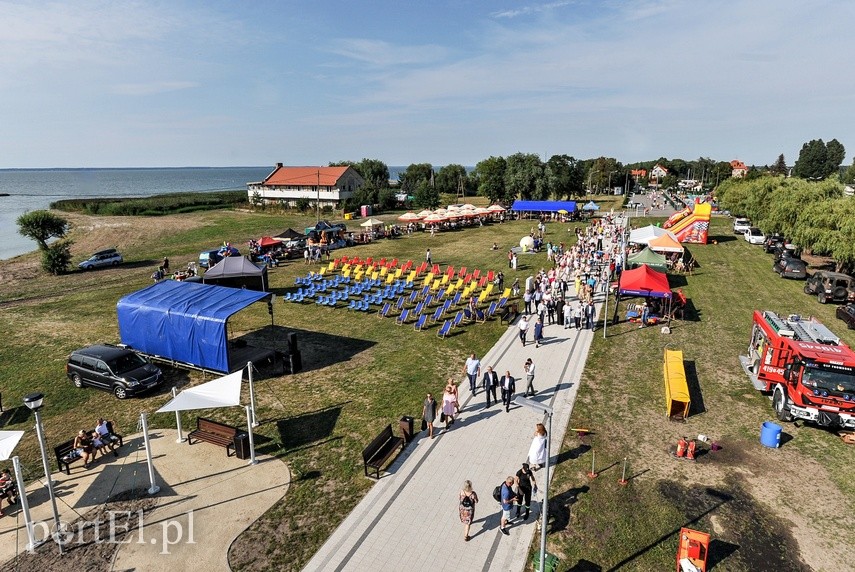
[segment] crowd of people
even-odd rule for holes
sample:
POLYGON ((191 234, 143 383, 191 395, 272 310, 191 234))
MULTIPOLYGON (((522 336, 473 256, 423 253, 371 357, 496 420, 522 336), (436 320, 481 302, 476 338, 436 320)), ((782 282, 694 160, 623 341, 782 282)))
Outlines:
POLYGON ((102 457, 106 455, 107 451, 112 452, 115 457, 119 457, 116 449, 120 442, 120 437, 116 434, 112 421, 107 421, 100 417, 94 430, 81 429, 75 437, 73 447, 76 454, 82 457, 85 468, 89 468, 91 462, 95 460, 96 456, 100 452, 102 457))

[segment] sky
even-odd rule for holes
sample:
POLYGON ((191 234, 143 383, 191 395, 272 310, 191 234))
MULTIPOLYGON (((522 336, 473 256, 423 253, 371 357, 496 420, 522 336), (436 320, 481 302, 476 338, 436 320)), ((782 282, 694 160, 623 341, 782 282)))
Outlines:
POLYGON ((855 3, 850 0, 577 0, 537 2, 501 0, 370 1, 112 1, 37 2, 0 0, 0 168, 292 165, 324 165, 332 161, 377 158, 392 166, 418 163, 474 165, 484 158, 523 152, 543 157, 566 153, 577 158, 614 157, 624 163, 665 158, 739 160, 758 165, 773 164, 781 152, 792 165, 805 141, 837 138, 847 148, 847 164, 855 152, 855 75, 851 74, 855 45, 855 3))

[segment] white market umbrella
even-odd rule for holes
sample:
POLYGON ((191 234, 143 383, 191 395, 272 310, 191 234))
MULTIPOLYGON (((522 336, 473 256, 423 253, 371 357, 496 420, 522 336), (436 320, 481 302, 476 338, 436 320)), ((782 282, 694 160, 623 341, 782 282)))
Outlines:
POLYGON ((433 214, 433 211, 426 209, 421 211, 416 215, 421 218, 425 218, 433 214))
POLYGON ((505 208, 497 204, 495 204, 488 207, 486 209, 493 213, 498 213, 505 212, 505 208))
POLYGON ((444 222, 448 218, 444 215, 435 213, 430 215, 423 219, 423 222, 428 223, 435 223, 444 222))
POLYGON ((398 220, 405 222, 413 222, 421 220, 422 218, 424 218, 413 212, 408 212, 398 217, 398 220))
POLYGON ((240 398, 243 369, 200 385, 184 390, 164 406, 157 410, 157 413, 183 411, 189 410, 236 406, 240 404, 240 398))

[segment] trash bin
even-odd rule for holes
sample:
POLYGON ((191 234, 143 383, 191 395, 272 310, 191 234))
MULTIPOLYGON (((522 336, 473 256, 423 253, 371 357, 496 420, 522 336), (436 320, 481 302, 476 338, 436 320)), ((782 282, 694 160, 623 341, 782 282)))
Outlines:
POLYGON ((403 416, 400 420, 400 426, 402 434, 404 438, 405 443, 409 443, 413 439, 414 431, 414 418, 410 416, 403 416))
POLYGON ((242 431, 237 433, 234 439, 234 446, 235 454, 238 459, 246 460, 251 458, 250 444, 248 434, 244 431, 242 431))

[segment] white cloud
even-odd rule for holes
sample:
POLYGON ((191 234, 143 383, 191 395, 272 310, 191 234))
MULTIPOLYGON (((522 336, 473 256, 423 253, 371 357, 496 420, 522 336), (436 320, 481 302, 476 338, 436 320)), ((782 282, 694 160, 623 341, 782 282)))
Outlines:
POLYGON ((520 16, 541 13, 571 4, 573 0, 561 0, 553 2, 524 6, 519 8, 506 10, 495 12, 490 15, 494 18, 514 18, 520 16))

